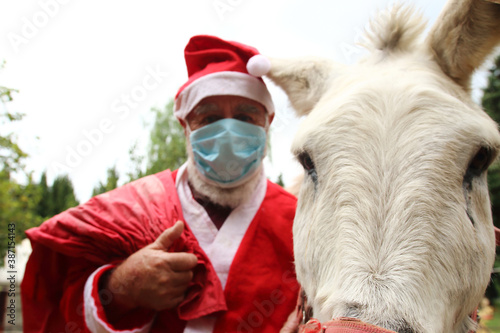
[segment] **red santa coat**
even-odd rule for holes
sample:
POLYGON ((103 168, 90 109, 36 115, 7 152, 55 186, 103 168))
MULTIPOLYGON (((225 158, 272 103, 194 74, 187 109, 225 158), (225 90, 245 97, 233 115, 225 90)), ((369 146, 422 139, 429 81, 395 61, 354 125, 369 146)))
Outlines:
MULTIPOLYGON (((183 218, 174 182, 175 174, 167 170, 126 185, 110 192, 93 198, 84 204, 53 217, 37 228, 30 229, 27 234, 32 243, 33 249, 21 287, 25 332, 86 332, 83 296, 84 285, 90 275, 101 265, 121 261, 136 251, 154 241, 164 230, 183 218)), ((223 291, 211 263, 188 227, 171 251, 183 251, 193 253, 198 256, 198 263, 185 301, 177 309, 158 313, 155 318, 150 332, 183 332, 186 321, 210 314, 218 315, 214 332, 278 332, 295 305, 299 288, 295 278, 293 263, 291 228, 297 200, 272 182, 268 182, 265 197, 246 233, 231 265, 226 286, 223 291)), ((141 325, 152 318, 148 312, 136 312, 114 328, 118 330, 141 325)))

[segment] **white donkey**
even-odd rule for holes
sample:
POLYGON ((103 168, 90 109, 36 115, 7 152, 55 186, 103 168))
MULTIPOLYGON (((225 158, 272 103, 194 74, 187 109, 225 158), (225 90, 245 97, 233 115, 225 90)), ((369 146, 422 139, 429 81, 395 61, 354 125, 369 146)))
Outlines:
POLYGON ((489 281, 495 254, 495 238, 485 172, 500 150, 500 136, 496 124, 469 97, 469 82, 473 72, 500 41, 500 5, 484 0, 456 0, 450 2, 426 38, 419 39, 425 25, 412 9, 397 5, 371 23, 367 39, 370 55, 354 66, 343 66, 326 59, 306 58, 292 60, 273 59, 269 77, 284 89, 298 115, 307 115, 294 138, 292 150, 305 169, 293 231, 297 274, 315 318, 322 322, 341 317, 349 317, 397 332, 466 332, 476 327, 470 316, 480 302, 489 281))

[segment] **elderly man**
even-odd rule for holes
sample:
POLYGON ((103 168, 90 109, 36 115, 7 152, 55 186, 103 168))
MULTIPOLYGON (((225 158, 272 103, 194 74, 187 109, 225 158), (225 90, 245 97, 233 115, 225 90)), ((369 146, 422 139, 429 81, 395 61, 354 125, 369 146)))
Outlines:
POLYGON ((293 313, 299 288, 294 275, 291 228, 296 204, 296 199, 265 178, 262 163, 266 150, 269 127, 274 115, 274 107, 269 93, 261 77, 269 68, 269 62, 252 47, 210 36, 195 36, 187 43, 185 55, 189 78, 176 95, 175 114, 184 128, 188 143, 188 161, 178 170, 160 172, 91 199, 87 203, 56 216, 28 232, 34 250, 29 262, 22 288, 26 332, 48 332, 279 332, 292 312, 287 327, 296 325, 293 313))

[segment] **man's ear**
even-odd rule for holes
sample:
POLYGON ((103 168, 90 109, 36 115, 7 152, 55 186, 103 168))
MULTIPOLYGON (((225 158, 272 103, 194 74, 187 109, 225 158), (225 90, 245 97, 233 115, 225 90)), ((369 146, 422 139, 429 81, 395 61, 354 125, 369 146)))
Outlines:
POLYGON ((178 118, 178 120, 180 123, 184 130, 185 137, 186 136, 188 135, 187 130, 187 124, 186 120, 178 118))
POLYGON ((275 114, 274 112, 273 114, 268 116, 268 121, 269 119, 268 123, 270 126, 274 118, 275 114))

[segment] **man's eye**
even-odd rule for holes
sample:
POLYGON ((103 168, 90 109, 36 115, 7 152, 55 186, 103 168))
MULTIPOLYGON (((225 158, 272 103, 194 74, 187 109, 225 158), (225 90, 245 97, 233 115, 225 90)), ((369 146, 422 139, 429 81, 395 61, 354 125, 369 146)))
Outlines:
POLYGON ((219 116, 208 116, 204 118, 203 119, 203 124, 210 124, 215 122, 221 119, 221 117, 219 116))
POLYGON ((254 122, 253 118, 247 115, 238 115, 233 118, 239 120, 240 120, 240 121, 252 123, 254 122))

